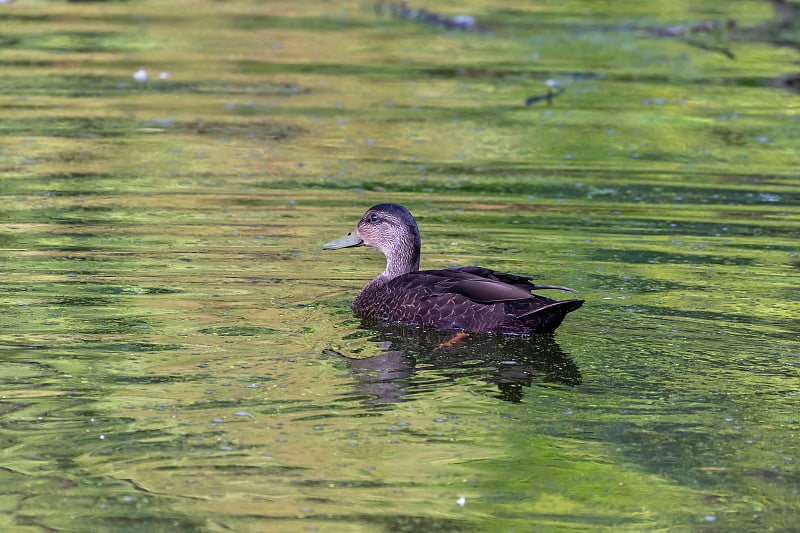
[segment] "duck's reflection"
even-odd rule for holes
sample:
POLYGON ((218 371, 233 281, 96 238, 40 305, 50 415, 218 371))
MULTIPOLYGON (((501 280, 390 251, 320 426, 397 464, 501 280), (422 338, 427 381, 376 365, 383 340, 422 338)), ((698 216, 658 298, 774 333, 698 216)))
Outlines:
POLYGON ((362 332, 366 332, 369 342, 381 346, 379 355, 363 358, 344 357, 354 376, 358 393, 368 398, 366 402, 376 404, 398 402, 446 382, 452 382, 458 379, 478 378, 497 387, 497 397, 510 402, 521 402, 526 387, 530 387, 534 382, 576 385, 581 382, 581 374, 575 362, 565 354, 552 335, 522 336, 467 334, 424 329, 417 327, 383 322, 365 321, 362 325, 362 332))

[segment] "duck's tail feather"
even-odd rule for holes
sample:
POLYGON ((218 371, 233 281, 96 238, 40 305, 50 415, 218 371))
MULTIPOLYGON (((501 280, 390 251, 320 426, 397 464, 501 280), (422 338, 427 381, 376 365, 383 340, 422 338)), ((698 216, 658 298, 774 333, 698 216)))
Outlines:
POLYGON ((551 289, 564 291, 571 292, 577 292, 573 289, 568 287, 553 285, 533 284, 533 290, 544 290, 551 289))
POLYGON ((520 322, 524 323, 526 328, 529 328, 531 333, 551 333, 560 325, 568 313, 581 307, 584 302, 583 300, 566 300, 562 301, 555 301, 539 307, 519 312, 515 316, 520 322))

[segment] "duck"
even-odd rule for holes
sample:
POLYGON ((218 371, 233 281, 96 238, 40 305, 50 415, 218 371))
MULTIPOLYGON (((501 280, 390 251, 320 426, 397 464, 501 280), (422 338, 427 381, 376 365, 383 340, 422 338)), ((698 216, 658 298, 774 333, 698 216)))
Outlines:
POLYGON ((382 203, 369 208, 351 232, 324 245, 325 251, 362 246, 375 248, 385 255, 386 269, 361 289, 352 304, 353 313, 361 319, 375 319, 421 326, 441 330, 454 330, 475 333, 529 335, 544 333, 553 333, 568 313, 581 307, 584 301, 579 299, 555 300, 535 294, 531 291, 549 289, 576 292, 566 287, 533 283, 530 278, 476 266, 459 267, 437 270, 420 270, 421 240, 417 223, 408 209, 398 204, 382 203))

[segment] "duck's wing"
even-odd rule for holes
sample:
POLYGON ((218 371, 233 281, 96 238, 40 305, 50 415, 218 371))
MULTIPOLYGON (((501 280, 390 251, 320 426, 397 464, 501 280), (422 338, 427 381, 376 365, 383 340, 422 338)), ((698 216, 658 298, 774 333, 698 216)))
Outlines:
POLYGON ((430 325, 440 329, 462 329, 475 332, 498 333, 518 333, 523 334, 552 332, 561 322, 566 314, 580 306, 583 302, 579 300, 556 301, 530 292, 529 283, 513 285, 498 280, 479 276, 467 271, 451 270, 428 270, 411 272, 389 280, 380 289, 381 294, 374 295, 368 305, 356 310, 362 316, 378 316, 388 320, 430 325))
POLYGON ((530 291, 534 284, 510 284, 497 279, 476 275, 471 272, 458 269, 449 269, 445 270, 427 270, 410 273, 397 278, 390 283, 396 282, 401 283, 408 289, 424 289, 428 297, 442 296, 452 294, 458 294, 478 303, 487 304, 510 301, 530 299, 535 297, 530 291))
POLYGON ((567 287, 554 285, 532 283, 530 277, 518 276, 513 274, 491 270, 487 268, 475 266, 469 267, 462 267, 447 269, 447 271, 471 274, 486 279, 498 281, 502 283, 518 287, 528 291, 550 289, 561 290, 571 292, 575 292, 575 290, 567 287))

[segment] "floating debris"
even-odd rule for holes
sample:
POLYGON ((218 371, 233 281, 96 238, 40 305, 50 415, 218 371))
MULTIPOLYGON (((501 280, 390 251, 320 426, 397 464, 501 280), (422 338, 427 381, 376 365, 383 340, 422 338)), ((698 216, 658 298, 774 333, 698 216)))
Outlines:
POLYGON ((552 100, 556 97, 564 93, 565 89, 561 85, 559 81, 555 79, 549 79, 544 83, 548 88, 547 92, 544 94, 533 96, 526 98, 525 103, 526 107, 532 105, 540 101, 546 101, 548 106, 552 105, 552 100))
POLYGON ((800 73, 795 73, 778 77, 771 80, 771 85, 796 92, 800 92, 800 73))
POLYGON ((444 29, 478 33, 488 33, 487 29, 479 25, 474 17, 470 15, 457 15, 452 17, 429 11, 423 8, 410 8, 407 1, 402 0, 396 3, 379 0, 374 5, 375 12, 379 15, 385 14, 410 21, 444 28, 444 29))
POLYGON ((645 28, 644 33, 647 35, 657 37, 674 37, 697 33, 705 33, 719 31, 725 31, 730 30, 736 27, 736 21, 731 19, 724 23, 719 21, 711 20, 696 24, 679 25, 664 27, 653 27, 645 28))
POLYGON ((724 23, 719 21, 710 20, 696 24, 691 24, 662 27, 651 27, 643 29, 643 34, 653 37, 675 37, 682 38, 685 43, 694 47, 719 53, 734 61, 735 55, 725 44, 728 32, 732 30, 736 27, 736 21, 731 19, 724 23), (689 38, 690 35, 705 34, 711 35, 711 39, 723 42, 720 44, 704 42, 700 40, 689 38))

